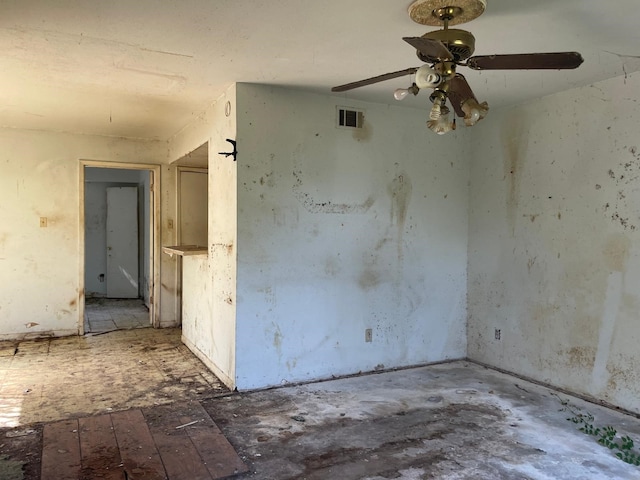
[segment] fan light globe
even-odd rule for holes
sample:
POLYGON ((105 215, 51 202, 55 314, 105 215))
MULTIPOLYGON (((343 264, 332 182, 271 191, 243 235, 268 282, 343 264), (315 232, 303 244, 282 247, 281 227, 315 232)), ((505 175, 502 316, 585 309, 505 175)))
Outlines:
POLYGON ((434 88, 438 86, 442 83, 443 79, 441 75, 428 65, 424 65, 418 69, 415 74, 415 82, 417 86, 421 89, 426 88, 434 88))
POLYGON ((429 117, 431 118, 427 123, 427 127, 438 135, 442 135, 456 129, 455 120, 449 120, 449 109, 445 106, 438 109, 438 114, 437 118, 429 117))
POLYGON ((472 126, 485 117, 487 113, 489 108, 487 102, 478 103, 476 99, 472 97, 466 100, 461 106, 461 108, 465 114, 464 121, 466 126, 472 126))

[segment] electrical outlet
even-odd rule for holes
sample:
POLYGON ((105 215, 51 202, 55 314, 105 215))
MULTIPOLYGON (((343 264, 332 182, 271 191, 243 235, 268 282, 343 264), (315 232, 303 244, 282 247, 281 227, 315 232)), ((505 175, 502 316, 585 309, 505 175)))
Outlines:
POLYGON ((501 338, 501 330, 499 329, 495 329, 494 336, 494 337, 496 340, 500 340, 501 338))
POLYGON ((369 343, 372 342, 372 329, 370 328, 366 329, 365 330, 365 342, 369 343))
POLYGON ((42 228, 47 227, 47 217, 40 217, 40 227, 42 228))

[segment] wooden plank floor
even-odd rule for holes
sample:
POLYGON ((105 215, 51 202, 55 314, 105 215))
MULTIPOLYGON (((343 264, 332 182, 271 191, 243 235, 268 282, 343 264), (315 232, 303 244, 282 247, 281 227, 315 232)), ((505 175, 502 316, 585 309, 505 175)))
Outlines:
POLYGON ((139 480, 210 480, 228 478, 248 470, 231 445, 198 402, 190 402, 185 404, 139 409, 47 424, 44 428, 41 480, 88 480, 98 478, 112 480, 134 479, 139 480))

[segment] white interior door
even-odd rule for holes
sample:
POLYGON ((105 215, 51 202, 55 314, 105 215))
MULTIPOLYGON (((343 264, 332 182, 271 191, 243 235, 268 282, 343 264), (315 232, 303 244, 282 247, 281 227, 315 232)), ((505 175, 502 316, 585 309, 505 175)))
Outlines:
POLYGON ((107 298, 139 298, 138 241, 138 187, 112 187, 107 189, 107 218, 106 225, 107 255, 107 298))

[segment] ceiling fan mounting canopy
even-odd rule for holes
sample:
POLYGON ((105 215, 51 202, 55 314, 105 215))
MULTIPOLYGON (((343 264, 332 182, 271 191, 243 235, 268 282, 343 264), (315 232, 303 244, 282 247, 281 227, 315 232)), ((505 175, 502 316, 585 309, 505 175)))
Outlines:
POLYGON ((436 26, 442 26, 447 20, 449 25, 455 25, 468 22, 480 16, 486 10, 486 0, 415 0, 408 9, 410 18, 415 22, 423 25, 436 26))

